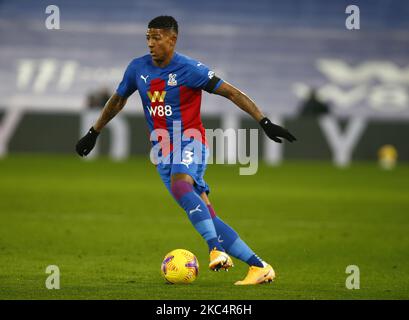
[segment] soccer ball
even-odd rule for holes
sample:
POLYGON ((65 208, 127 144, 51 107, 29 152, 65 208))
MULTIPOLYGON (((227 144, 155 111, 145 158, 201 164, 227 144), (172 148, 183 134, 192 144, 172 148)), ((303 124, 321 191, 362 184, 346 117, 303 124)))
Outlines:
POLYGON ((167 282, 173 284, 188 284, 192 282, 197 278, 199 269, 199 263, 195 255, 189 251, 184 249, 175 249, 167 254, 164 259, 161 266, 161 273, 167 282))

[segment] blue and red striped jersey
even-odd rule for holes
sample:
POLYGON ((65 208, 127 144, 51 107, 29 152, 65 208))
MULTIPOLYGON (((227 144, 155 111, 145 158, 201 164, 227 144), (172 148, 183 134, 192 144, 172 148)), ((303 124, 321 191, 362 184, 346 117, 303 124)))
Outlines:
POLYGON ((221 79, 209 86, 211 80, 218 79, 208 67, 200 62, 184 55, 175 52, 173 57, 169 64, 165 67, 161 68, 154 65, 150 54, 135 59, 128 65, 123 78, 116 91, 118 95, 127 98, 137 90, 139 91, 146 120, 151 134, 154 129, 163 129, 168 131, 172 149, 172 140, 174 123, 179 121, 183 133, 188 129, 195 129, 200 131, 201 135, 202 143, 206 143, 205 130, 202 123, 200 113, 202 89, 211 92, 217 89, 223 81, 221 79))

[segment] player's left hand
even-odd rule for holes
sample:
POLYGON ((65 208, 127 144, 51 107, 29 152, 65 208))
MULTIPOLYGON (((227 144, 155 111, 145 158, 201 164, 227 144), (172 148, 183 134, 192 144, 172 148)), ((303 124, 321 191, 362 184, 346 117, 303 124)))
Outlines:
POLYGON ((282 143, 282 140, 279 138, 283 138, 291 142, 298 140, 286 129, 278 125, 274 124, 266 117, 259 122, 264 131, 269 138, 278 143, 282 143))

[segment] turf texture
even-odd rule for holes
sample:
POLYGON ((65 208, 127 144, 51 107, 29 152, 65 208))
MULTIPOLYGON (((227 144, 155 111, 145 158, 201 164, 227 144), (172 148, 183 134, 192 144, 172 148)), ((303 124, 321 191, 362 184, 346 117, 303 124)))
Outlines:
POLYGON ((232 284, 246 275, 247 265, 235 260, 235 267, 229 272, 212 272, 207 269, 208 259, 207 246, 191 225, 185 214, 167 192, 153 166, 147 158, 133 158, 124 162, 114 162, 105 158, 87 162, 77 157, 14 155, 0 160, 0 299, 301 299, 409 299, 409 165, 402 165, 391 171, 383 171, 374 163, 356 163, 346 169, 340 169, 327 162, 287 162, 277 167, 260 165, 257 174, 252 176, 240 176, 238 166, 209 165, 205 178, 211 188, 210 200, 219 216, 233 227, 260 257, 272 264, 278 274, 276 280, 268 285, 237 287, 232 284), (195 252, 201 266, 198 279, 191 285, 167 285, 160 276, 160 265, 165 254, 176 248, 183 248, 195 252), (60 290, 49 290, 44 286, 48 276, 45 272, 47 265, 57 265, 60 270, 60 290), (348 265, 358 265, 360 273, 360 289, 350 290, 345 287, 348 265))

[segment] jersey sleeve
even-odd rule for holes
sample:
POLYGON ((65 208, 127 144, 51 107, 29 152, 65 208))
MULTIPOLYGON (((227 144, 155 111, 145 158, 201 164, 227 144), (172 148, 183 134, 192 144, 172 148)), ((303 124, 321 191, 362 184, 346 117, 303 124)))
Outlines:
POLYGON ((188 82, 188 86, 192 88, 205 90, 210 93, 212 93, 222 84, 223 80, 219 78, 215 75, 214 71, 210 70, 207 66, 199 62, 195 65, 191 66, 189 78, 188 82))
POLYGON ((138 88, 137 89, 136 78, 136 66, 131 62, 128 66, 124 74, 123 78, 118 87, 116 91, 118 95, 122 97, 127 98, 135 92, 138 88))

